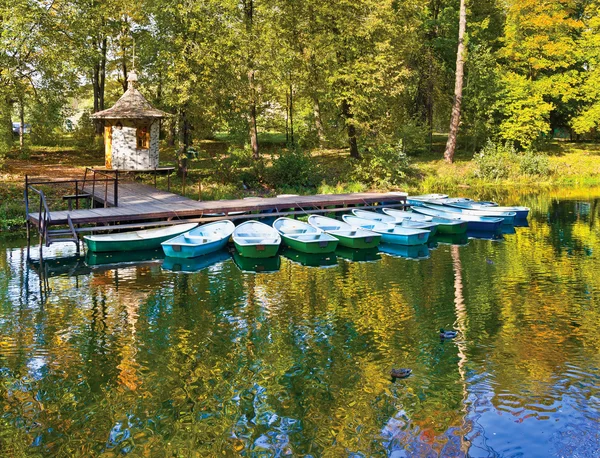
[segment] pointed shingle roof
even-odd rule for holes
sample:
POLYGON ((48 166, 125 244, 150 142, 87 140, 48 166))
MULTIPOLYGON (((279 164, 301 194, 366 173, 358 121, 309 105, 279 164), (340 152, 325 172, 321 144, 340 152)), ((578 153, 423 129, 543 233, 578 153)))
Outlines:
POLYGON ((140 92, 134 87, 134 83, 138 80, 134 72, 131 72, 128 78, 128 89, 114 105, 114 106, 108 109, 94 113, 90 117, 93 119, 112 119, 153 118, 160 119, 171 115, 160 110, 153 108, 140 92))

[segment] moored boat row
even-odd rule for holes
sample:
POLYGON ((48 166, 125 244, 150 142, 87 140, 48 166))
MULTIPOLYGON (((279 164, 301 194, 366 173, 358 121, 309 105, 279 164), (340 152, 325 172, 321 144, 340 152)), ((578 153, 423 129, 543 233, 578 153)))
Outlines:
MULTIPOLYGON (((409 211, 383 207, 380 211, 370 211, 356 208, 342 217, 343 221, 323 216, 311 215, 306 222, 284 217, 276 219, 271 226, 258 221, 246 221, 236 227, 229 219, 199 226, 195 223, 114 234, 88 236, 84 238, 90 252, 126 251, 161 247, 169 258, 180 259, 191 259, 220 251, 232 239, 238 256, 245 259, 267 259, 276 257, 282 243, 299 253, 323 255, 334 252, 338 246, 352 250, 364 250, 375 249, 382 243, 404 247, 426 245, 436 233, 443 239, 462 241, 476 231, 478 238, 497 239, 503 233, 514 233, 513 223, 529 213, 527 207, 508 207, 494 206, 492 202, 479 202, 463 199, 452 199, 445 195, 414 196, 419 204, 409 211)), ((352 258, 369 257, 352 254, 352 258)))

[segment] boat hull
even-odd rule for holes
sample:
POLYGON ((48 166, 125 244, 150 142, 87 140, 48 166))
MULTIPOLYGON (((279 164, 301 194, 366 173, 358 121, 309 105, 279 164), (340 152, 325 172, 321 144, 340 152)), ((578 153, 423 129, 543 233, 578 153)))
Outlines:
POLYGON ((250 245, 242 245, 236 242, 234 242, 237 251, 241 256, 249 258, 268 258, 276 256, 279 248, 279 244, 268 244, 260 245, 262 244, 250 245))
POLYGON ((491 210, 478 209, 480 210, 459 208, 446 205, 440 205, 428 203, 424 207, 435 210, 445 212, 451 215, 468 215, 482 217, 499 218, 503 220, 503 224, 513 225, 515 221, 515 212, 502 212, 493 210, 494 207, 485 207, 491 210))
POLYGON ((423 231, 422 233, 406 235, 402 234, 388 234, 382 233, 382 241, 388 244, 409 246, 420 245, 427 243, 429 236, 430 232, 423 231))
MULTIPOLYGON (((181 226, 186 226, 179 231, 175 231, 162 235, 153 236, 146 238, 130 239, 126 236, 132 233, 123 233, 124 238, 119 241, 119 233, 111 237, 95 236, 89 236, 83 237, 89 251, 94 252, 118 252, 127 251, 152 250, 160 248, 162 243, 172 238, 197 226, 196 224, 186 224, 181 226)), ((148 234, 151 230, 133 231, 139 233, 144 232, 148 234)))
POLYGON ((287 246, 297 251, 308 254, 317 254, 330 253, 334 252, 339 242, 337 239, 333 240, 322 240, 318 239, 314 240, 303 240, 296 238, 282 235, 282 239, 287 246))
POLYGON ((430 216, 441 217, 447 219, 465 222, 467 223, 467 231, 486 232, 496 232, 500 230, 503 220, 499 218, 490 218, 495 221, 483 220, 479 217, 470 215, 463 215, 457 212, 445 212, 432 209, 425 207, 415 207, 415 211, 430 216))
POLYGON ((328 233, 339 240, 339 246, 341 246, 353 249, 370 249, 374 248, 378 246, 381 240, 381 236, 377 234, 370 235, 366 236, 355 237, 338 234, 332 232, 328 233))
POLYGON ((166 256, 174 258, 193 258, 213 253, 224 248, 228 242, 228 238, 216 241, 201 245, 178 245, 162 244, 166 256))

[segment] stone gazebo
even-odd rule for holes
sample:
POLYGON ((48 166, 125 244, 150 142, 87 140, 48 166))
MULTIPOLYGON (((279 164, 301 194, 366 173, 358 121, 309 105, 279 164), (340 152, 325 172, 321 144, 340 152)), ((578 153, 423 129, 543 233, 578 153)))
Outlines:
POLYGON ((128 89, 116 103, 110 108, 93 114, 90 118, 104 121, 105 165, 107 169, 129 171, 153 170, 159 168, 159 143, 160 119, 170 115, 152 107, 144 97, 135 87, 137 80, 137 74, 133 71, 128 74, 128 89))

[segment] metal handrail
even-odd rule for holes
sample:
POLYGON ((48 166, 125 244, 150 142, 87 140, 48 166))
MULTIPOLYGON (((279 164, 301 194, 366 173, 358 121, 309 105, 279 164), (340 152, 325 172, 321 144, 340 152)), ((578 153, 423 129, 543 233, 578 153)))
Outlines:
MULTIPOLYGON (((88 171, 92 172, 92 196, 96 195, 95 194, 95 190, 96 182, 102 183, 103 182, 105 183, 104 198, 104 205, 105 209, 108 205, 108 201, 107 199, 108 193, 108 182, 111 181, 113 182, 113 186, 114 206, 118 208, 118 177, 119 175, 118 170, 104 171, 94 169, 90 167, 86 167, 82 186, 82 190, 84 190, 86 184, 88 171), (107 177, 107 179, 97 179, 96 176, 97 174, 102 175, 107 177), (114 172, 114 177, 108 174, 107 172, 114 172)), ((92 199, 92 206, 93 204, 93 197, 92 199)))
MULTIPOLYGON (((45 195, 43 191, 37 189, 30 185, 25 188, 31 190, 38 194, 40 198, 38 220, 40 227, 40 247, 43 241, 47 243, 48 227, 51 221, 51 217, 49 208, 47 204, 45 195)), ((28 209, 29 211, 28 199, 27 195, 26 204, 27 220, 29 216, 28 209)))

